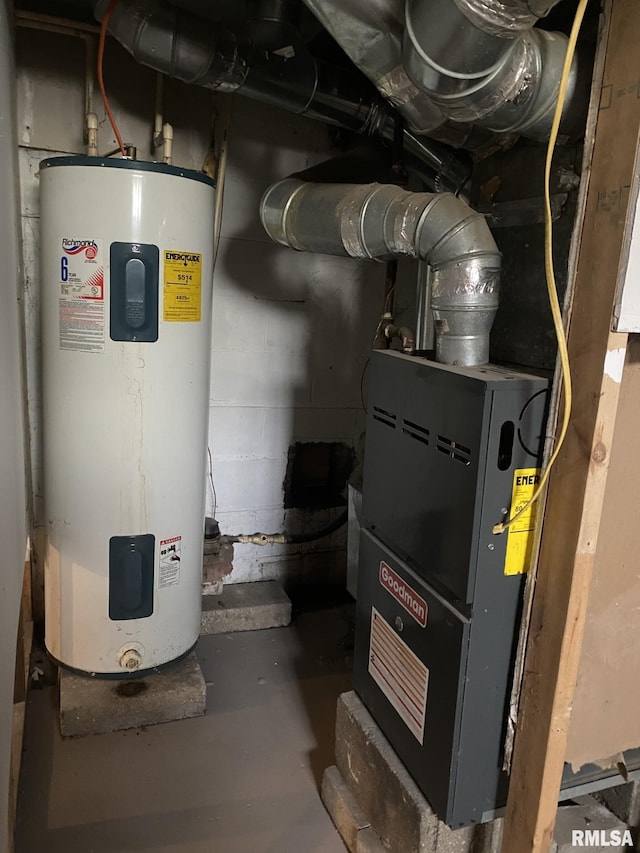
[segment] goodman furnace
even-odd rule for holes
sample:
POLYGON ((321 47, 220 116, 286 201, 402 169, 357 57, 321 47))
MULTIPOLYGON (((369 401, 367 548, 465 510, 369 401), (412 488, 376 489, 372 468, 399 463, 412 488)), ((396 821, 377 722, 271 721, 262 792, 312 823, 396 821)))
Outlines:
POLYGON ((506 801, 507 780, 502 768, 506 723, 524 580, 531 553, 533 514, 528 510, 506 534, 494 535, 492 527, 529 499, 538 480, 548 385, 547 378, 497 366, 455 367, 390 351, 374 352, 371 359, 363 491, 363 526, 359 563, 354 681, 357 692, 440 818, 454 828, 486 819, 506 801))

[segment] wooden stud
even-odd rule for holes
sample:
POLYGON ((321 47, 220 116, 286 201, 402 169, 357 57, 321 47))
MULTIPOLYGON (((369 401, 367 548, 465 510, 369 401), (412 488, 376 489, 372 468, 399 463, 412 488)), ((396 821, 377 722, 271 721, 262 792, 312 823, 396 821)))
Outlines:
POLYGON ((627 215, 628 197, 635 162, 640 124, 640 7, 635 0, 613 0, 582 236, 577 262, 570 318, 569 348, 574 390, 574 407, 566 445, 550 478, 516 734, 503 844, 503 853, 547 853, 551 849, 573 697, 613 437, 627 336, 610 332, 619 263, 627 215))

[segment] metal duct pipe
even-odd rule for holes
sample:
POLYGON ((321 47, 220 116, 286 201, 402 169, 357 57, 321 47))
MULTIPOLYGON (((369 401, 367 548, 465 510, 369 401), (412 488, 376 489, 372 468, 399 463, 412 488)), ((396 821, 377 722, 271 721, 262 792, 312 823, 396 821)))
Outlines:
POLYGON ((427 261, 432 268, 432 307, 436 332, 436 359, 444 363, 470 366, 487 363, 489 359, 489 334, 497 308, 501 257, 485 219, 453 194, 412 193, 391 185, 317 184, 289 178, 272 185, 266 192, 261 203, 261 221, 272 240, 297 250, 381 260, 407 256, 427 261))
MULTIPOLYGON (((387 141, 393 140, 395 119, 390 108, 374 88, 356 71, 335 67, 312 56, 296 29, 286 17, 252 19, 243 33, 237 34, 159 0, 119 0, 109 20, 109 31, 138 62, 188 83, 200 85, 222 92, 239 92, 262 102, 360 133, 377 134, 387 141)), ((456 159, 455 154, 444 145, 424 139, 417 140, 408 129, 405 136, 410 165, 431 185, 458 191, 468 178, 469 168, 466 158, 456 159)), ((265 4, 254 5, 254 10, 274 9, 269 14, 288 10, 287 3, 265 4)), ((96 0, 95 15, 101 20, 109 0, 96 0)))
MULTIPOLYGON (((408 75, 451 120, 476 122, 491 130, 516 132, 540 140, 548 139, 567 45, 566 35, 531 28, 541 14, 546 14, 555 2, 531 4, 524 0, 407 0, 404 46, 404 66, 408 75)), ((587 96, 587 87, 579 80, 580 60, 576 56, 571 72, 562 129, 566 132, 581 115, 587 96)))
POLYGON ((286 22, 298 26, 300 17, 300 5, 299 0, 247 0, 247 17, 280 22, 286 22))
MULTIPOLYGON (((331 67, 315 60, 301 40, 295 28, 283 20, 254 20, 244 33, 237 34, 159 0, 120 0, 110 18, 108 30, 138 62, 186 82, 229 93, 240 90, 257 99, 336 124, 357 132, 373 132, 386 117, 384 106, 374 89, 367 91, 359 75, 340 72, 340 87, 336 86, 338 74, 331 67)), ((97 0, 94 15, 101 20, 109 0, 97 0)))
POLYGON ((426 135, 456 149, 461 148, 472 151, 485 149, 492 135, 488 130, 475 127, 472 123, 451 121, 424 91, 418 88, 408 76, 403 66, 402 45, 405 23, 404 0, 304 0, 306 5, 359 69, 376 87, 382 95, 405 120, 411 139, 405 136, 405 148, 410 151, 416 137, 426 135))
POLYGON ((402 65, 402 40, 404 28, 404 0, 308 0, 304 0, 305 4, 355 64, 372 82, 405 119, 412 130, 419 134, 426 134, 444 124, 446 117, 430 98, 409 79, 402 65))

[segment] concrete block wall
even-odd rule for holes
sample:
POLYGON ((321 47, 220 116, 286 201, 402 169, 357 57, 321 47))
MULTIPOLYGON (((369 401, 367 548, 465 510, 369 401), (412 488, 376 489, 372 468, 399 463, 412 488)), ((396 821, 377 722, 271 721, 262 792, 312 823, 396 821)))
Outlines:
MULTIPOLYGON (((360 381, 381 308, 384 267, 335 257, 296 253, 273 244, 264 234, 257 215, 261 195, 269 183, 332 155, 325 126, 282 113, 275 122, 273 109, 236 97, 232 114, 230 149, 220 247, 214 282, 210 434, 218 518, 224 531, 233 533, 321 527, 339 511, 303 512, 283 509, 283 485, 290 446, 295 442, 340 441, 353 445, 364 428, 360 381)), ((306 570, 299 553, 343 547, 343 532, 326 541, 305 548, 240 546, 232 579, 253 580, 285 576, 293 579, 306 570)))
MULTIPOLYGON (((288 527, 295 530, 321 528, 339 510, 305 511, 283 508, 283 485, 290 446, 297 441, 340 441, 356 446, 365 427, 360 382, 382 305, 385 265, 294 252, 270 243, 259 222, 258 204, 269 183, 336 154, 326 126, 234 96, 231 106, 230 139, 220 246, 214 277, 212 360, 210 399, 210 443, 216 514, 225 533, 273 532, 288 527)), ((19 131, 29 395, 36 518, 41 521, 42 505, 39 349, 38 192, 37 165, 42 158, 60 153, 82 153, 85 80, 85 44, 71 36, 17 29, 19 131)), ((104 75, 113 109, 125 140, 136 143, 141 159, 154 159, 151 142, 156 74, 138 65, 112 40, 108 40, 104 75)), ((232 582, 276 578, 293 580, 334 576, 344 567, 344 531, 311 546, 238 547, 232 582)), ((210 92, 165 79, 165 119, 174 125, 174 163, 200 169, 211 144, 214 112, 225 115, 225 95, 214 99, 210 92)), ((96 86, 93 108, 100 118, 99 150, 106 151, 116 146, 96 86)), ((209 512, 214 508, 213 492, 208 490, 209 512)))

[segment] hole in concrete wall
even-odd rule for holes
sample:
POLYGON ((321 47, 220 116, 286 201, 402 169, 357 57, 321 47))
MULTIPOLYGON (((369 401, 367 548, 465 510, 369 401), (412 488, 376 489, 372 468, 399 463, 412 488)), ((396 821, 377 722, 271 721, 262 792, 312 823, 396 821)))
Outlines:
POLYGON ((355 466, 355 454, 353 448, 342 442, 295 443, 289 449, 287 470, 284 485, 284 508, 321 509, 347 505, 345 493, 347 481, 355 466))

